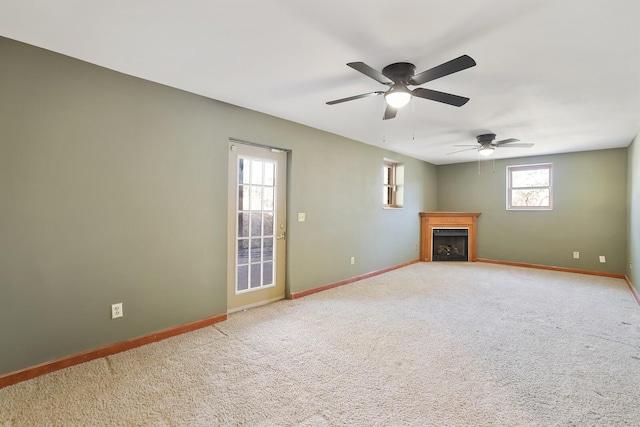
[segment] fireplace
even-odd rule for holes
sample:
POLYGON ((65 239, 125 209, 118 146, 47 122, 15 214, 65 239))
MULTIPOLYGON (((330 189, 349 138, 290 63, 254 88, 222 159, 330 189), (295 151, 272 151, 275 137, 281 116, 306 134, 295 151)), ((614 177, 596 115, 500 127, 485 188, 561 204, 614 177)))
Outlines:
POLYGON ((420 261, 462 261, 475 262, 477 255, 477 222, 480 212, 420 212, 421 223, 420 256, 420 261))
POLYGON ((432 261, 468 261, 468 240, 469 230, 466 228, 458 228, 454 229, 446 228, 432 228, 433 233, 432 240, 433 244, 432 253, 432 261))

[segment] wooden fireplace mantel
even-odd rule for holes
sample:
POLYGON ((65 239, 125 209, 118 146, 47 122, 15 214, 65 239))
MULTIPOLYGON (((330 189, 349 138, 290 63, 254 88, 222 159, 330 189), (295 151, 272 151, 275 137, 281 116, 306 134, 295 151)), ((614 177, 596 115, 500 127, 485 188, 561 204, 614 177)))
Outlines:
POLYGON ((420 260, 425 262, 432 261, 432 244, 433 228, 468 228, 469 232, 468 239, 468 262, 475 262, 477 258, 476 246, 477 234, 477 218, 482 213, 474 212, 420 212, 421 228, 421 237, 420 260))

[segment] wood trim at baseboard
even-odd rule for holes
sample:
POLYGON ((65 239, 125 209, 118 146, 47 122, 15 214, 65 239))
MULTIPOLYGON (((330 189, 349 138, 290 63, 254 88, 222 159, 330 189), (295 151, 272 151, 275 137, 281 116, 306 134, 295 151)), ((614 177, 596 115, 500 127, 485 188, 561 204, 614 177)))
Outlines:
POLYGON ((631 281, 628 276, 625 275, 624 278, 637 303, 640 305, 640 295, 639 295, 637 290, 636 289, 633 285, 631 281))
POLYGON ((0 376, 0 388, 15 384, 24 381, 49 373, 96 359, 108 356, 145 345, 188 332, 203 328, 228 319, 226 313, 170 328, 137 338, 112 344, 102 347, 41 364, 4 375, 0 376))
POLYGON ((411 265, 421 261, 417 259, 402 264, 390 267, 380 270, 368 273, 326 285, 290 294, 290 299, 296 299, 313 294, 337 287, 345 285, 361 280, 375 276, 397 269, 411 265))
POLYGON ((574 273, 591 275, 623 279, 625 278, 625 275, 620 274, 577 269, 553 266, 526 263, 505 261, 494 260, 481 258, 477 258, 477 261, 480 262, 504 265, 539 269, 557 271, 574 273))

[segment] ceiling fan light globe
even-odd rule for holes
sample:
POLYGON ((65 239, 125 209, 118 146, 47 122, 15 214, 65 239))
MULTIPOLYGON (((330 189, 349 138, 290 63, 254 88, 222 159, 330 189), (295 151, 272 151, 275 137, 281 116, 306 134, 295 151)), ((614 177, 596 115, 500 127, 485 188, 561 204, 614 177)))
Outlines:
POLYGON ((485 156, 485 157, 490 155, 493 153, 494 149, 493 147, 483 147, 478 150, 478 151, 480 155, 485 156))
POLYGON ((401 89, 390 89, 385 95, 385 100, 387 104, 394 108, 401 108, 408 104, 412 96, 411 93, 401 89))

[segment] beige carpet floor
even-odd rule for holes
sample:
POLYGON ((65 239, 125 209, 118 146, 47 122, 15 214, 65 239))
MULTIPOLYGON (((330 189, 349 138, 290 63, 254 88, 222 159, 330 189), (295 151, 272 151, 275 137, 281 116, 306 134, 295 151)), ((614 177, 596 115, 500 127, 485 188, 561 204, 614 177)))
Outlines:
POLYGON ((421 263, 294 301, 283 301, 231 315, 227 321, 164 341, 59 371, 0 390, 0 426, 86 425, 237 426, 640 426, 640 308, 623 280, 479 263, 421 263))

